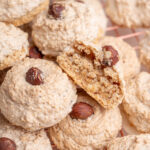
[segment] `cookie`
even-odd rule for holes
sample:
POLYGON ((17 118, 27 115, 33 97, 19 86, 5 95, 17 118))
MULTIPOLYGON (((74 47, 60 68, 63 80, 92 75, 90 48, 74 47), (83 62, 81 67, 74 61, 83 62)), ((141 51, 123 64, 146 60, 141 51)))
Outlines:
POLYGON ((48 55, 56 57, 58 55, 62 52, 65 51, 65 47, 66 47, 72 44, 74 40, 78 39, 79 40, 93 41, 95 42, 104 34, 106 27, 107 20, 102 7, 100 3, 96 2, 95 1, 93 5, 92 2, 91 2, 83 0, 54 0, 51 4, 48 10, 42 13, 34 20, 32 28, 33 28, 32 35, 33 40, 37 47, 41 50, 44 55, 48 55), (97 3, 98 7, 94 7, 97 3), (99 8, 99 13, 98 11, 99 8))
POLYGON ((76 101, 77 96, 76 95, 76 87, 72 82, 67 76, 54 62, 40 59, 32 59, 26 58, 25 60, 17 64, 8 71, 3 83, 2 84, 0 90, 0 108, 2 113, 13 125, 20 126, 25 129, 29 131, 35 131, 40 129, 49 127, 54 125, 66 117, 71 110, 72 106, 76 101))
POLYGON ((12 25, 10 25, 0 22, 0 70, 2 70, 12 66, 17 62, 25 58, 28 53, 28 45, 29 47, 28 39, 28 35, 18 28, 12 25))
POLYGON ((143 65, 149 70, 150 70, 150 31, 148 31, 147 30, 146 35, 144 38, 140 43, 140 60, 143 65))
POLYGON ((118 108, 108 110, 104 109, 94 100, 86 94, 84 93, 79 93, 77 103, 73 106, 73 110, 72 111, 65 119, 56 125, 49 129, 49 133, 52 140, 58 149, 65 150, 94 150, 98 149, 101 144, 107 140, 109 140, 112 138, 116 137, 122 125, 122 118, 120 112, 118 108))
POLYGON ((126 90, 125 97, 123 101, 123 106, 126 113, 126 116, 128 119, 138 131, 143 132, 150 132, 150 108, 149 110, 150 104, 149 106, 150 94, 149 92, 150 88, 150 74, 146 72, 141 72, 136 78, 131 80, 126 86, 126 90))
POLYGON ((45 9, 46 9, 49 3, 49 0, 36 0, 32 1, 28 0, 10 0, 8 1, 4 0, 0 0, 1 5, 0 6, 0 21, 3 22, 14 24, 16 26, 20 26, 24 24, 28 23, 34 19, 37 14, 38 14, 45 9))
POLYGON ((98 44, 101 48, 102 47, 106 45, 110 45, 113 46, 117 51, 118 49, 119 56, 120 54, 120 59, 122 63, 123 72, 124 76, 124 80, 125 78, 126 80, 131 78, 137 75, 140 71, 140 61, 139 61, 137 56, 136 53, 135 49, 132 47, 127 43, 121 39, 113 37, 107 36, 104 37, 103 36, 98 44))
POLYGON ((111 0, 107 0, 106 3, 106 12, 108 16, 109 16, 112 21, 118 25, 131 28, 138 27, 150 27, 150 17, 149 15, 150 11, 149 4, 150 6, 150 1, 144 0, 111 0))
POLYGON ((73 47, 68 47, 66 51, 69 51, 64 53, 57 57, 57 61, 60 66, 75 82, 78 85, 82 88, 92 97, 105 108, 111 108, 116 106, 120 104, 121 103, 124 96, 124 83, 122 70, 120 65, 119 56, 118 52, 112 47, 106 45, 106 46, 102 48, 98 48, 94 45, 90 43, 82 42, 79 41, 74 43, 73 47))
POLYGON ((43 130, 42 130, 35 132, 28 132, 23 129, 12 125, 0 114, 0 149, 3 150, 34 150, 32 149, 39 150, 52 150, 49 139, 48 138, 45 131, 43 130))
POLYGON ((126 136, 121 138, 117 138, 113 140, 109 143, 107 145, 104 149, 99 149, 102 150, 107 150, 105 149, 110 150, 149 150, 150 148, 150 135, 148 134, 144 134, 142 135, 138 135, 126 136))
POLYGON ((138 131, 137 130, 133 125, 132 125, 128 119, 128 117, 125 111, 124 110, 122 105, 119 106, 122 118, 122 126, 123 130, 122 128, 123 134, 124 136, 129 135, 138 135, 142 133, 138 131))

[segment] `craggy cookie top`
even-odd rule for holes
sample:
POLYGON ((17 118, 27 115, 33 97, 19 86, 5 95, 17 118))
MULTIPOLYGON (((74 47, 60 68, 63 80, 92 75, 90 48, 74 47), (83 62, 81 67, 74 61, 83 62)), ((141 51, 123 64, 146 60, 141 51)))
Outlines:
POLYGON ((28 58, 23 61, 17 64, 11 69, 8 71, 4 81, 1 86, 0 95, 1 99, 0 100, 0 107, 1 111, 6 118, 13 124, 24 128, 30 131, 35 131, 44 128, 49 127, 57 123, 67 116, 67 115, 71 110, 72 106, 76 101, 76 87, 67 76, 54 62, 40 59, 30 59, 28 58))
POLYGON ((34 150, 50 150, 52 149, 50 143, 50 142, 44 130, 39 131, 31 133, 24 130, 24 129, 17 127, 13 126, 3 117, 1 113, 0 114, 0 149, 2 150, 34 150), (9 146, 9 149, 8 148, 9 146))
POLYGON ((126 136, 122 138, 117 138, 113 140, 109 143, 108 142, 106 148, 102 149, 103 150, 107 150, 105 149, 110 150, 149 150, 150 148, 150 135, 148 134, 144 134, 142 135, 143 134, 139 135, 126 136))
POLYGON ((108 15, 112 20, 114 22, 119 25, 130 27, 143 27, 141 26, 149 27, 150 25, 150 15, 149 17, 150 9, 150 1, 148 0, 107 0, 106 7, 106 11, 108 15))
POLYGON ((18 28, 12 25, 10 25, 0 22, 0 70, 4 69, 11 66, 16 62, 19 60, 20 60, 26 56, 28 52, 28 45, 29 47, 28 39, 28 35, 24 32, 18 28))
POLYGON ((24 16, 35 8, 39 6, 43 1, 44 3, 44 0, 33 0, 35 1, 27 0, 0 0, 0 21, 4 21, 8 22, 6 21, 10 22, 10 20, 16 19, 21 17, 24 16))
POLYGON ((101 6, 96 6, 100 8, 101 8, 99 12, 99 13, 95 9, 93 4, 89 5, 89 1, 75 0, 54 0, 52 4, 50 6, 48 10, 42 13, 34 20, 32 36, 34 41, 37 46, 41 50, 43 54, 48 55, 57 56, 60 52, 64 51, 65 47, 70 45, 75 39, 84 40, 92 41, 103 35, 104 32, 106 27, 106 23, 107 21, 100 3, 96 3, 101 6))
POLYGON ((86 94, 84 93, 79 93, 77 102, 73 107, 73 109, 71 113, 62 121, 56 125, 49 129, 49 133, 52 139, 52 140, 56 145, 58 149, 65 150, 93 150, 98 149, 101 144, 105 141, 117 136, 118 132, 121 128, 122 124, 122 120, 121 115, 118 108, 108 110, 104 109, 94 100, 86 94))
POLYGON ((145 132, 150 132, 150 103, 149 105, 150 97, 150 74, 146 72, 141 72, 135 79, 130 81, 127 85, 125 97, 123 101, 123 105, 126 113, 128 114, 128 118, 131 123, 136 127, 138 131, 145 132))
POLYGON ((114 47, 114 48, 119 51, 118 52, 120 56, 120 58, 122 65, 123 70, 124 78, 127 79, 131 78, 140 72, 140 63, 136 54, 136 52, 134 48, 129 45, 129 44, 122 40, 121 39, 109 36, 105 36, 104 38, 103 36, 98 44, 101 48, 102 47, 106 45, 109 45, 114 47))

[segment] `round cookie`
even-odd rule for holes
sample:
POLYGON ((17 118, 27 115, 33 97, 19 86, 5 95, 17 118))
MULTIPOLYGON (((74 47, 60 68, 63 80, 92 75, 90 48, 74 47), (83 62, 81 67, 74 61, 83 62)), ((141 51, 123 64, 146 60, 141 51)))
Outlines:
POLYGON ((106 144, 108 145, 104 148, 99 150, 149 150, 150 148, 150 135, 148 134, 140 134, 142 135, 138 135, 126 136, 121 138, 117 138, 106 144))
POLYGON ((54 125, 66 117, 71 110, 72 106, 76 101, 77 96, 76 95, 76 87, 72 82, 67 76, 54 62, 40 59, 32 59, 26 58, 25 60, 17 64, 8 71, 4 81, 0 88, 0 108, 2 113, 13 125, 20 126, 25 129, 31 131, 35 131, 44 128, 49 127, 54 125))
POLYGON ((50 142, 48 137, 47 136, 45 131, 43 130, 42 130, 35 132, 31 132, 33 133, 28 132, 21 128, 13 126, 0 114, 0 148, 7 150, 41 150, 52 150, 50 142), (9 143, 13 143, 10 149, 7 149, 6 146, 8 146, 9 143), (16 149, 12 149, 15 148, 16 146, 16 149))
POLYGON ((121 39, 109 36, 104 36, 106 37, 101 38, 100 42, 97 44, 99 44, 101 48, 102 47, 106 45, 108 45, 112 46, 117 50, 118 50, 120 57, 121 63, 122 61, 122 66, 123 70, 124 78, 127 79, 131 78, 138 74, 140 71, 140 61, 139 61, 137 56, 136 53, 135 49, 133 48, 127 43, 121 39))
POLYGON ((84 93, 79 93, 77 102, 73 107, 73 109, 71 113, 62 121, 56 125, 50 128, 49 129, 49 133, 52 140, 58 149, 65 150, 92 150, 99 149, 100 145, 107 140, 109 140, 112 138, 116 137, 122 125, 122 120, 120 112, 118 108, 108 110, 104 109, 95 101, 90 97, 84 93))
POLYGON ((4 0, 0 0, 0 21, 3 22, 14 24, 15 26, 19 26, 27 23, 33 20, 33 18, 43 10, 46 9, 49 3, 49 0, 33 0, 35 1, 27 0, 10 0, 8 1, 4 0))
POLYGON ((126 86, 126 92, 125 97, 123 101, 123 106, 126 113, 126 116, 131 123, 132 124, 133 124, 136 129, 141 132, 146 132, 146 133, 150 132, 150 103, 149 105, 150 97, 150 91, 149 93, 150 87, 150 74, 146 72, 141 72, 137 77, 129 82, 126 86))
POLYGON ((45 11, 36 17, 36 19, 34 20, 32 28, 33 28, 32 35, 33 40, 38 48, 41 50, 44 55, 56 56, 60 54, 60 52, 61 52, 65 51, 65 47, 71 45, 73 41, 77 39, 80 40, 93 41, 95 42, 104 34, 106 27, 107 20, 102 7, 100 3, 96 2, 95 1, 93 5, 91 2, 82 0, 54 0, 47 11, 45 11), (96 4, 98 4, 97 8, 96 4), (99 7, 99 11, 98 13, 98 9, 99 7))
POLYGON ((150 71, 150 31, 148 31, 147 30, 146 35, 142 41, 140 43, 140 60, 143 65, 150 71))
POLYGON ((25 33, 21 30, 12 25, 8 24, 7 24, 0 22, 0 70, 2 70, 12 66, 17 62, 25 58, 28 53, 28 48, 29 44, 28 41, 28 37, 26 33, 25 33))
POLYGON ((149 4, 150 6, 150 1, 146 0, 107 0, 106 3, 106 12, 108 16, 109 16, 112 21, 118 25, 119 25, 131 28, 138 27, 150 27, 150 17, 149 12, 150 14, 150 9, 149 4))

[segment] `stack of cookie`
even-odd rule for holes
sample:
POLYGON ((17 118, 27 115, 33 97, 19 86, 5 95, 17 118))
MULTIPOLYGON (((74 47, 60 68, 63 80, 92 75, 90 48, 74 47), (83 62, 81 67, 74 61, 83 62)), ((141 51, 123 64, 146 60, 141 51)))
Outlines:
MULTIPOLYGON (((149 100, 150 94, 149 90, 150 86, 150 76, 148 72, 141 72, 141 64, 133 47, 132 47, 124 41, 116 37, 105 36, 107 21, 103 8, 98 0, 34 0, 34 2, 27 0, 0 0, 1 3, 0 8, 0 150, 53 150, 52 141, 59 150, 144 150, 150 150, 150 127, 149 122, 150 115, 149 100), (131 135, 121 138, 117 137, 122 127, 131 135), (133 126, 128 130, 127 126, 123 126, 125 120, 133 126)), ((147 38, 141 43, 140 58, 141 62, 149 69, 149 32, 147 38)), ((108 0, 107 2, 106 9, 109 16, 115 14, 113 19, 118 22, 118 11, 113 9, 119 5, 123 8, 128 6, 124 0, 116 0, 118 3, 108 0)), ((149 26, 148 21, 141 22, 143 16, 141 16, 137 22, 137 26, 149 26)), ((131 27, 133 22, 128 22, 122 17, 121 24, 131 27)), ((142 7, 146 2, 137 3, 142 7)))

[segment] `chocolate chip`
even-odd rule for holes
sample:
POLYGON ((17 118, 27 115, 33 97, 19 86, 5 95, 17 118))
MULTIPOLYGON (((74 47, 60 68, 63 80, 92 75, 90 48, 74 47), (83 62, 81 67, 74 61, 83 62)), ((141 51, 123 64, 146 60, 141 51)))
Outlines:
POLYGON ((50 5, 49 10, 49 14, 53 16, 55 19, 59 19, 62 18, 62 11, 66 8, 64 6, 58 3, 52 3, 54 4, 50 5))
POLYGON ((16 146, 15 142, 8 138, 4 137, 0 138, 0 150, 16 150, 16 146))
POLYGON ((104 53, 104 55, 103 59, 101 63, 102 63, 102 66, 107 67, 107 66, 111 67, 116 64, 119 60, 119 55, 117 50, 116 50, 111 46, 104 46, 102 49, 104 53))
POLYGON ((94 115, 93 107, 92 106, 88 104, 83 102, 78 102, 80 103, 77 103, 73 106, 72 111, 70 114, 71 118, 74 119, 80 119, 84 120, 91 116, 93 113, 94 115))
POLYGON ((44 83, 42 76, 42 71, 35 67, 31 67, 33 68, 30 68, 26 74, 26 81, 31 84, 34 85, 40 85, 44 83))
POLYGON ((81 0, 75 0, 80 3, 85 3, 81 0))
POLYGON ((32 58, 36 58, 34 59, 40 58, 44 57, 43 56, 40 51, 39 51, 37 47, 34 46, 30 48, 29 51, 29 57, 32 58))

